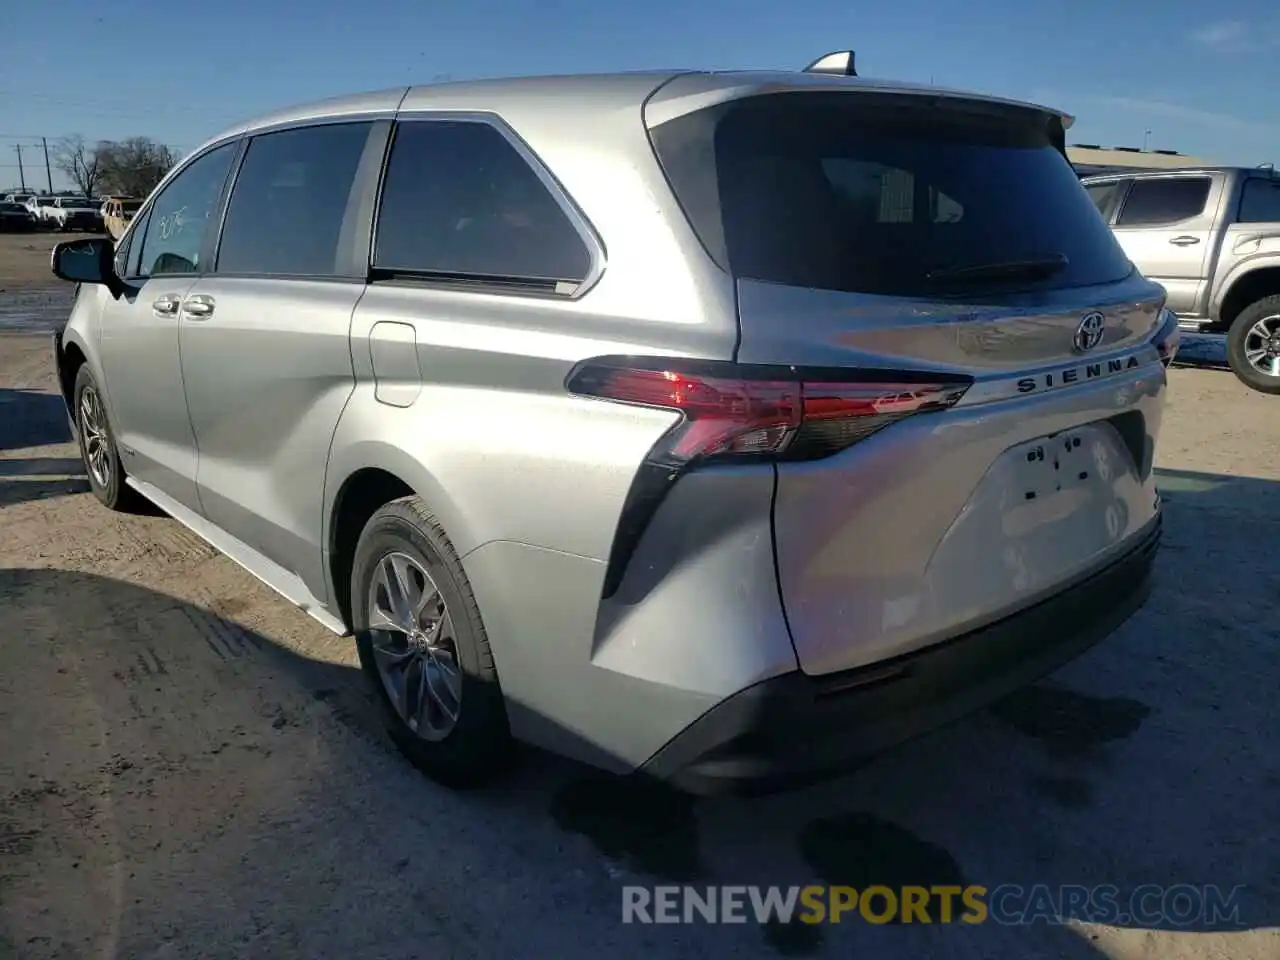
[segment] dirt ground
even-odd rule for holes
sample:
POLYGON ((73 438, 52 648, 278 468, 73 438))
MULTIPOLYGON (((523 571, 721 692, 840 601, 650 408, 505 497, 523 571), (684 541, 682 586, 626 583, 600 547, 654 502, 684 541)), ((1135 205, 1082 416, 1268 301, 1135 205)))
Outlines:
POLYGON ((1175 369, 1159 455, 1168 526, 1154 599, 1119 634, 1054 677, 969 720, 888 754, 837 783, 754 801, 701 801, 632 790, 568 763, 533 754, 507 782, 461 795, 426 782, 387 748, 348 647, 164 516, 112 516, 90 497, 51 381, 47 337, 0 336, 0 958, 402 958, 828 956, 891 958, 1217 958, 1273 960, 1280 956, 1280 620, 1280 426, 1275 399, 1246 391, 1228 372, 1175 369), (669 882, 779 884, 1114 884, 1126 892, 1144 884, 1240 887, 1236 924, 1185 923, 875 926, 856 920, 829 927, 635 926, 621 923, 621 886, 669 882))
POLYGON ((50 268, 50 253, 54 244, 59 241, 93 234, 36 232, 38 233, 0 233, 0 294, 29 288, 50 286, 61 282, 52 276, 50 268))

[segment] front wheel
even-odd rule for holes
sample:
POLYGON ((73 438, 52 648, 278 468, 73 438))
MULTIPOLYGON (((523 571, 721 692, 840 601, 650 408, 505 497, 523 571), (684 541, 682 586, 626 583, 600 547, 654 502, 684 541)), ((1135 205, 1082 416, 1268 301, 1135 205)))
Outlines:
POLYGON ((87 364, 78 370, 73 390, 74 415, 81 455, 92 493, 100 502, 113 511, 134 512, 144 504, 141 496, 128 486, 116 443, 106 415, 106 409, 101 392, 87 364))
POLYGON ((1227 356, 1231 369, 1240 380, 1253 389, 1271 395, 1280 395, 1280 295, 1265 297, 1245 308, 1232 323, 1227 336, 1227 356))
POLYGON ((502 693, 480 612, 464 570, 444 531, 417 497, 408 497, 390 503, 375 513, 359 538, 352 569, 351 596, 353 622, 361 664, 379 699, 391 740, 412 763, 429 776, 451 786, 466 786, 488 778, 502 767, 509 754, 510 736, 502 693))

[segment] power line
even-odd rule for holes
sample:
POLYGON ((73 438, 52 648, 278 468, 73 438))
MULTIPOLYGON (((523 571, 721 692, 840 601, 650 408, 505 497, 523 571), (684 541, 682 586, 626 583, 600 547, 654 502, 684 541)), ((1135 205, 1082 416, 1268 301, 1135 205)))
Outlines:
POLYGON ((136 100, 116 99, 105 100, 88 98, 79 98, 71 99, 43 94, 9 90, 0 90, 0 97, 9 97, 24 100, 32 100, 64 106, 72 106, 76 107, 91 106, 103 107, 113 110, 123 107, 127 110, 144 109, 146 115, 154 114, 155 110, 185 111, 185 108, 172 104, 159 103, 154 105, 148 105, 144 108, 136 100))

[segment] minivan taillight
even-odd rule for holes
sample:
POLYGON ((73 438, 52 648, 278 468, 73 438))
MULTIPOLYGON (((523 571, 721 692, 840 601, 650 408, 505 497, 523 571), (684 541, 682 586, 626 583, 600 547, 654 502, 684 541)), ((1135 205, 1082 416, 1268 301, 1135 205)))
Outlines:
POLYGON ((682 418, 659 439, 637 471, 620 516, 606 572, 602 597, 607 600, 617 592, 631 557, 669 489, 687 470, 702 463, 812 460, 832 455, 907 417, 952 407, 973 383, 971 378, 955 375, 862 369, 809 369, 658 358, 610 357, 583 362, 567 377, 566 388, 576 395, 679 412, 682 418))
POLYGON ((583 363, 569 376, 566 386, 573 394, 681 412, 682 418, 650 457, 680 467, 697 460, 749 457, 792 460, 815 459, 833 454, 907 416, 949 408, 961 398, 973 381, 968 377, 869 370, 822 370, 818 371, 709 362, 684 363, 670 359, 611 358, 583 363))

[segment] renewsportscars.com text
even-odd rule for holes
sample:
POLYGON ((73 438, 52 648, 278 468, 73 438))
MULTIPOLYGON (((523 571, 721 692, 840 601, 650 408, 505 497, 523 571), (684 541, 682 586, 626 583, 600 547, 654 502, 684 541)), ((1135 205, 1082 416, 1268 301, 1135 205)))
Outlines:
POLYGON ((1024 925, 1038 923, 1058 924, 1073 921, 1107 924, 1171 925, 1181 927, 1218 927, 1239 925, 1239 886, 1227 890, 1211 885, 1142 885, 1126 892, 1113 885, 1026 886, 1007 884, 989 888, 984 886, 870 886, 863 888, 815 885, 782 887, 738 886, 627 886, 622 889, 622 919, 624 923, 834 923, 860 921, 874 924, 901 923, 942 923, 1024 925))

